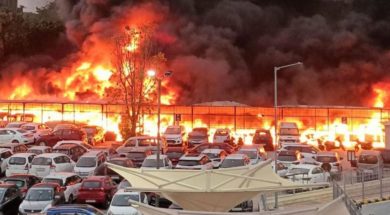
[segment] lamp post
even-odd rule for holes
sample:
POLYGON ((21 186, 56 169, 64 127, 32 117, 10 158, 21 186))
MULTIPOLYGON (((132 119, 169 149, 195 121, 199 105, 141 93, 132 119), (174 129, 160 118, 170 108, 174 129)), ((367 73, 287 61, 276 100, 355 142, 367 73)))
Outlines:
MULTIPOLYGON (((277 105, 278 107, 277 100, 277 72, 282 69, 295 66, 301 65, 304 63, 300 62, 295 62, 297 63, 294 63, 277 67, 274 67, 274 118, 275 124, 274 128, 275 138, 275 152, 274 160, 275 158, 274 165, 274 169, 276 174, 277 172, 277 156, 278 158, 277 150, 279 147, 277 130, 278 128, 278 124, 277 105)), ((279 193, 275 192, 275 208, 278 208, 278 194, 279 193)))
POLYGON ((160 124, 161 100, 161 83, 164 78, 172 75, 172 71, 166 71, 162 76, 158 76, 157 72, 154 70, 148 70, 147 73, 148 76, 155 79, 157 83, 157 101, 158 99, 157 108, 157 149, 156 160, 157 164, 156 168, 159 169, 160 167, 160 158, 161 150, 160 131, 160 124))

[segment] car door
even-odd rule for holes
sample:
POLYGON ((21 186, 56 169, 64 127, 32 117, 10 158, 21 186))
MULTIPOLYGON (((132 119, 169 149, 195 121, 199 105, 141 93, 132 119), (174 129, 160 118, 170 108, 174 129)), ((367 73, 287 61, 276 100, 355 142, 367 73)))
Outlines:
POLYGON ((6 135, 4 137, 4 141, 7 142, 11 142, 14 138, 16 134, 17 133, 11 130, 6 130, 6 135))
POLYGON ((74 163, 70 158, 66 156, 62 156, 62 158, 64 162, 64 171, 69 172, 73 172, 74 167, 74 163))
POLYGON ((7 134, 8 136, 7 130, 0 130, 0 143, 7 143, 6 138, 7 140, 7 134))
POLYGON ((313 183, 317 183, 326 182, 325 177, 324 171, 320 167, 316 167, 312 169, 311 174, 312 174, 311 179, 312 177, 311 182, 313 183))

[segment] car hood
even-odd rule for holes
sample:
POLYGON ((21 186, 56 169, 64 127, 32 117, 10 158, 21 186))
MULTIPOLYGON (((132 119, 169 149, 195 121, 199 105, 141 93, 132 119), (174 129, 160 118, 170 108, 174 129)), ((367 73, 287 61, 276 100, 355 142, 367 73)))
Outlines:
POLYGON ((167 139, 176 139, 181 138, 181 134, 164 134, 164 137, 167 139))
POLYGON ((136 215, 138 214, 138 210, 130 206, 110 206, 108 211, 109 211, 113 214, 121 214, 136 215))
POLYGON ((49 205, 53 202, 51 201, 32 201, 24 200, 20 206, 20 208, 23 208, 25 210, 36 210, 38 211, 43 210, 49 205))

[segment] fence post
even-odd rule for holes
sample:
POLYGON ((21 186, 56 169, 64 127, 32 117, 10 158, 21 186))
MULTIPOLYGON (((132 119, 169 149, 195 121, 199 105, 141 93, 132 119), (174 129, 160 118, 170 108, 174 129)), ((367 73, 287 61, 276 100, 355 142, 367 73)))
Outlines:
POLYGON ((365 195, 363 194, 365 194, 364 179, 365 179, 364 176, 364 171, 361 171, 361 175, 362 187, 362 200, 364 203, 365 195))
POLYGON ((383 196, 383 189, 382 189, 383 187, 382 184, 383 186, 382 181, 382 177, 383 171, 382 173, 383 169, 380 169, 380 167, 378 164, 378 171, 380 186, 380 197, 382 200, 383 196))

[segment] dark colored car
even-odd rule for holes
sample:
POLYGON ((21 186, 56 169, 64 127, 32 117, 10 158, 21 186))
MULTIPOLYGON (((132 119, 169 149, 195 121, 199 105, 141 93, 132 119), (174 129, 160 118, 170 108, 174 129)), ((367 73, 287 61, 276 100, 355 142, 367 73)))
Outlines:
MULTIPOLYGON (((95 171, 97 176, 110 176, 112 180, 118 183, 124 178, 114 171, 108 168, 106 164, 104 163, 100 164, 95 171)), ((117 158, 112 158, 106 162, 121 166, 125 167, 132 168, 135 166, 130 158, 120 157, 115 157, 117 158)))
POLYGON ((73 204, 71 205, 61 205, 49 208, 46 213, 46 215, 68 215, 72 214, 83 215, 104 215, 104 213, 98 209, 90 205, 84 204, 73 204))
POLYGON ((4 214, 18 214, 18 209, 20 204, 22 200, 21 194, 17 186, 13 184, 0 184, 0 211, 4 214))
POLYGON ((63 144, 53 149, 53 153, 62 153, 68 155, 73 161, 77 162, 77 161, 81 156, 87 152, 85 148, 81 146, 73 144, 63 144))
POLYGON ((86 133, 87 135, 88 143, 92 145, 96 145, 97 143, 101 143, 105 142, 105 133, 103 128, 99 126, 95 126, 90 125, 82 127, 82 128, 86 133))
POLYGON ((19 175, 14 175, 9 177, 3 178, 2 181, 3 183, 12 184, 16 185, 20 191, 21 192, 21 196, 24 198, 27 193, 28 189, 32 187, 34 185, 38 183, 40 183, 41 180, 37 177, 33 175, 29 174, 17 174, 19 175))
POLYGON ((227 143, 203 143, 205 144, 201 144, 189 150, 189 153, 192 154, 199 154, 205 149, 221 149, 225 150, 228 154, 231 154, 235 152, 236 150, 236 148, 227 143))
POLYGON ((263 146, 266 151, 274 151, 273 139, 269 130, 265 129, 260 129, 256 130, 252 140, 252 144, 259 144, 263 145, 263 146))
POLYGON ((36 140, 37 145, 45 146, 49 146, 53 147, 58 141, 65 140, 74 140, 87 141, 87 137, 86 133, 82 130, 77 128, 71 128, 67 129, 61 129, 57 130, 50 134, 41 137, 36 140))
POLYGON ((184 147, 168 147, 166 153, 165 153, 171 161, 173 166, 176 166, 181 156, 182 156, 188 153, 188 150, 184 147))
POLYGON ((142 164, 146 157, 153 154, 153 153, 150 149, 140 148, 133 148, 132 150, 124 154, 126 157, 131 159, 135 167, 141 167, 142 164))
POLYGON ((103 208, 108 208, 111 200, 117 190, 117 188, 110 177, 108 176, 91 176, 85 179, 84 179, 79 190, 79 194, 77 199, 77 203, 82 203, 91 204, 102 205, 105 207, 103 208))
POLYGON ((383 159, 383 163, 384 167, 389 168, 390 166, 390 149, 379 149, 381 155, 383 159))

